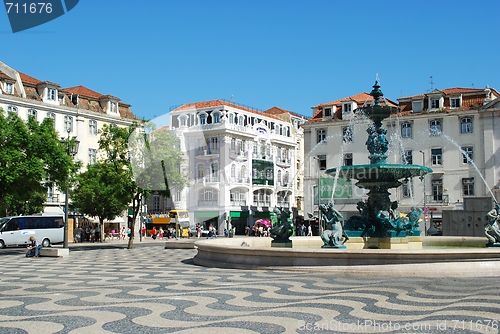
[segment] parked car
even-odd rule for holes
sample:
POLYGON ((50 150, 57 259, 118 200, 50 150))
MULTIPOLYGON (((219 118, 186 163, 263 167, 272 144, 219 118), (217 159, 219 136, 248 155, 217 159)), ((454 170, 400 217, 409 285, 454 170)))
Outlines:
MULTIPOLYGON (((196 237, 197 235, 197 227, 195 226, 190 228, 190 236, 192 237, 196 237)), ((204 226, 200 226, 201 230, 201 236, 203 237, 207 237, 209 232, 204 226)))

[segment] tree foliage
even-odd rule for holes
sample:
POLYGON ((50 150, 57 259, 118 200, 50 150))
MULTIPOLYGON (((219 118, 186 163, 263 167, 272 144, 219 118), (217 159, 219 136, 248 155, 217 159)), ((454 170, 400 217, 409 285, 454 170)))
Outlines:
POLYGON ((0 211, 2 215, 30 214, 43 211, 44 204, 47 199, 48 188, 54 185, 63 190, 68 186, 69 176, 77 170, 79 165, 67 154, 65 143, 60 141, 51 118, 46 118, 40 123, 31 117, 25 122, 15 113, 9 113, 6 117, 2 109, 0 110, 0 211))
MULTIPOLYGON (((123 212, 131 203, 133 210, 130 229, 134 232, 137 217, 144 199, 153 191, 169 196, 169 190, 172 186, 180 190, 187 184, 187 176, 180 171, 179 167, 182 160, 182 154, 178 148, 178 140, 170 131, 156 132, 154 136, 145 136, 139 124, 135 123, 128 128, 106 125, 100 130, 99 151, 103 158, 93 168, 89 167, 92 172, 82 174, 73 199, 74 205, 87 214, 99 217, 102 225, 102 219, 112 219, 119 214, 113 209, 123 212), (95 201, 99 201, 93 208, 91 204, 95 201), (165 182, 165 175, 168 175, 168 183, 165 182), (98 178, 98 181, 91 181, 90 178, 98 178), (104 193, 107 195, 96 197, 100 193, 104 193), (87 193, 84 201, 82 193, 87 193), (96 169, 99 169, 101 174, 97 174, 96 169), (163 164, 158 159, 162 158, 163 164), (84 207, 85 203, 89 205, 84 207)), ((133 233, 129 241, 128 248, 133 248, 133 233)))

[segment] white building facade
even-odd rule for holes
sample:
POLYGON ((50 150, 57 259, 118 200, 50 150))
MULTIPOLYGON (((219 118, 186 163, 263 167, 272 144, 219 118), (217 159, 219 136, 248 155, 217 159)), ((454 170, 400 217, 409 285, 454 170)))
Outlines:
POLYGON ((286 208, 298 216, 302 198, 302 177, 300 172, 302 157, 302 138, 300 126, 306 118, 275 107, 263 112, 223 100, 213 100, 183 105, 170 112, 170 123, 181 143, 181 150, 185 153, 186 167, 192 184, 179 195, 186 200, 184 208, 188 210, 193 224, 198 223, 213 224, 221 234, 224 229, 235 228, 237 234, 244 234, 246 226, 252 227, 258 219, 269 219, 271 213, 275 207, 286 208))

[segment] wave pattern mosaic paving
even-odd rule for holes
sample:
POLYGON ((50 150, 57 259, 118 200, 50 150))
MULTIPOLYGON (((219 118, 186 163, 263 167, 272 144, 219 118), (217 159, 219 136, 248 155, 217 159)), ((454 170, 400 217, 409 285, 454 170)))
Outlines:
POLYGON ((409 277, 389 278, 333 274, 277 271, 220 269, 195 266, 192 260, 197 250, 174 250, 151 246, 131 249, 109 248, 72 250, 69 258, 24 258, 24 249, 5 249, 0 252, 2 263, 0 271, 0 333, 232 333, 343 333, 370 332, 399 333, 403 332, 422 333, 497 333, 500 319, 500 296, 497 278, 465 279, 445 279, 409 277))

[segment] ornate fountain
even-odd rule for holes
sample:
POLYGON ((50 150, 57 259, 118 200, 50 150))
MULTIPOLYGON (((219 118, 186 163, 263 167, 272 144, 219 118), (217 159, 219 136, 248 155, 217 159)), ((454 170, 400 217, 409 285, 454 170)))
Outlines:
POLYGON ((369 190, 367 201, 358 202, 358 208, 360 215, 351 217, 344 225, 344 229, 349 237, 378 238, 404 238, 408 236, 420 236, 420 230, 418 222, 422 210, 413 209, 405 218, 401 218, 396 210, 398 205, 397 201, 391 201, 388 189, 397 188, 402 184, 400 180, 421 176, 433 171, 429 167, 411 164, 390 164, 386 163, 389 142, 386 136, 387 132, 381 121, 400 111, 398 107, 380 104, 380 99, 383 95, 377 80, 370 94, 374 99, 374 105, 358 108, 357 112, 363 112, 373 123, 367 128, 368 136, 366 143, 369 154, 370 164, 345 166, 330 169, 325 172, 334 175, 338 173, 340 177, 358 180, 356 186, 369 190))

